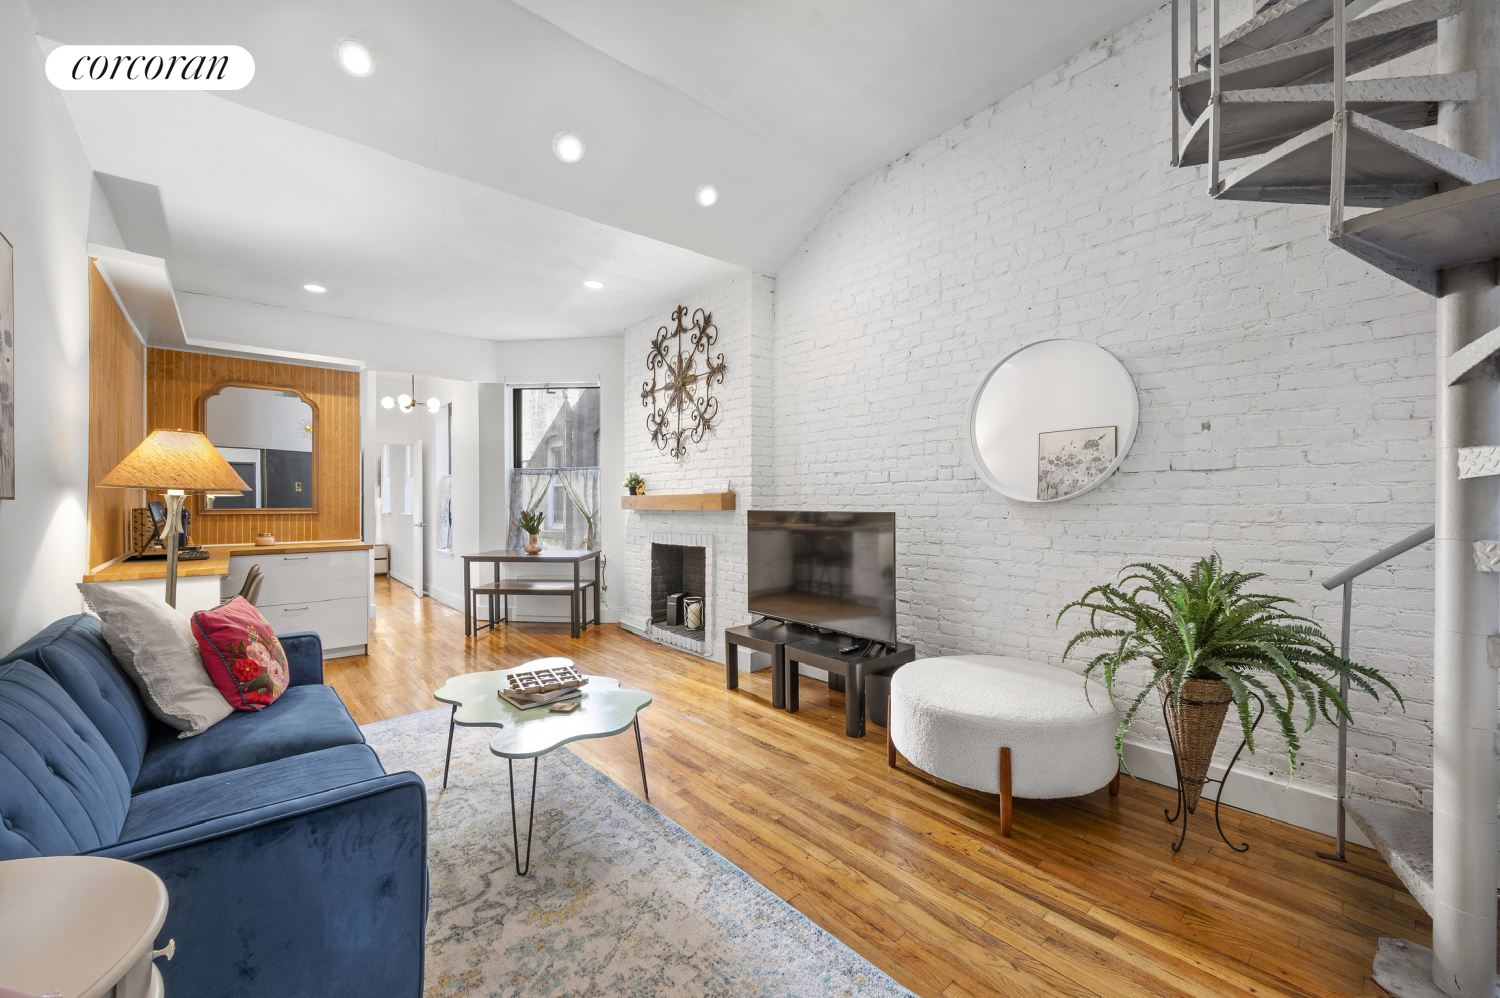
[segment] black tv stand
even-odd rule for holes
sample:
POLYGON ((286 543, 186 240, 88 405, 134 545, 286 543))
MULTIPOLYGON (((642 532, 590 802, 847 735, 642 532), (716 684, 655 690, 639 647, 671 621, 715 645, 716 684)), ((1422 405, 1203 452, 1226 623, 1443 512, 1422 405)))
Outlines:
POLYGON ((729 628, 725 630, 726 689, 738 689, 739 675, 736 647, 741 646, 768 653, 772 659, 772 706, 795 713, 800 707, 799 663, 827 671, 829 690, 845 692, 846 734, 851 737, 864 737, 866 716, 865 691, 866 680, 873 675, 888 675, 915 659, 915 646, 900 642, 890 643, 835 633, 822 634, 819 629, 766 617, 753 624, 729 628))

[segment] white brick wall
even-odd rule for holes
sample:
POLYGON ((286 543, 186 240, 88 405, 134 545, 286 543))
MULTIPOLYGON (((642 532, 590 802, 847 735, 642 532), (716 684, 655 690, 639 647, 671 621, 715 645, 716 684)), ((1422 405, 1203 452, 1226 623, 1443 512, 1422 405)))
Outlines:
POLYGON ((745 511, 767 490, 770 478, 771 280, 747 272, 685 299, 689 314, 698 307, 711 312, 719 335, 713 354, 723 353, 727 371, 723 384, 711 386, 721 405, 717 426, 679 460, 652 444, 641 399, 642 384, 651 381, 645 363, 653 339, 661 325, 673 328, 670 306, 624 332, 624 373, 625 469, 640 473, 652 493, 700 492, 705 481, 728 478, 738 497, 734 512, 630 511, 625 514, 625 606, 620 620, 628 627, 644 632, 649 608, 651 535, 666 534, 709 537, 712 542, 713 603, 708 607, 705 654, 723 661, 722 629, 747 621, 745 511))
MULTIPOLYGON (((1339 600, 1315 581, 1432 521, 1432 302, 1326 244, 1322 208, 1217 203, 1206 197, 1203 170, 1170 170, 1164 11, 1094 45, 1037 82, 851 187, 776 278, 773 380, 755 355, 755 377, 772 380, 774 443, 768 458, 775 489, 760 507, 897 510, 901 635, 926 655, 990 650, 1058 662, 1068 631, 1051 623, 1062 604, 1134 559, 1181 564, 1216 549, 1234 566, 1268 572, 1267 586, 1297 599, 1336 636, 1339 600), (966 402, 991 365, 1022 344, 1051 336, 1097 341, 1125 361, 1141 392, 1142 424, 1135 448, 1111 482, 1073 502, 1043 508, 1011 503, 986 487, 969 466, 963 428, 966 402)), ((1430 804, 1432 555, 1419 549, 1357 585, 1353 655, 1389 674, 1409 699, 1406 713, 1356 698, 1357 726, 1351 731, 1353 793, 1411 804, 1430 804)), ((744 480, 744 457, 726 441, 762 419, 765 396, 755 391, 748 413, 736 407, 747 366, 732 356, 724 427, 710 447, 677 469, 640 451, 644 433, 627 432, 628 461, 656 487, 718 474, 744 480)), ((1300 778, 1333 784, 1334 729, 1322 726, 1306 737, 1300 778)), ((1284 777, 1277 735, 1267 730, 1251 768, 1284 777)), ((627 333, 627 372, 644 360, 643 328, 627 333)), ((1143 736, 1160 738, 1159 713, 1152 711, 1136 727, 1143 736)))

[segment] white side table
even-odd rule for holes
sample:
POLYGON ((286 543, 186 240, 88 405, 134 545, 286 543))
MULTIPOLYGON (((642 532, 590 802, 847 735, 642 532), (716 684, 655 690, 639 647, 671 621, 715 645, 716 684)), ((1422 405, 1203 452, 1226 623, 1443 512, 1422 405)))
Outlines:
POLYGON ((39 996, 55 991, 69 998, 163 998, 163 985, 152 959, 176 948, 171 942, 164 951, 153 952, 152 945, 163 924, 168 908, 167 892, 160 878, 140 865, 101 857, 65 856, 0 861, 0 986, 39 996))

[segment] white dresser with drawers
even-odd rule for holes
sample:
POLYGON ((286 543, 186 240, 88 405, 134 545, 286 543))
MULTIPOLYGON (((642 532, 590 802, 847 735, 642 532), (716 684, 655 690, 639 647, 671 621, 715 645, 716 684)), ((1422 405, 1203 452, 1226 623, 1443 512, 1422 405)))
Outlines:
POLYGON ((370 546, 361 544, 332 542, 325 547, 313 543, 278 545, 256 550, 237 545, 229 559, 229 573, 221 582, 221 594, 226 597, 239 593, 252 566, 259 565, 264 579, 256 606, 278 634, 313 630, 321 636, 324 658, 366 654, 373 577, 370 546))

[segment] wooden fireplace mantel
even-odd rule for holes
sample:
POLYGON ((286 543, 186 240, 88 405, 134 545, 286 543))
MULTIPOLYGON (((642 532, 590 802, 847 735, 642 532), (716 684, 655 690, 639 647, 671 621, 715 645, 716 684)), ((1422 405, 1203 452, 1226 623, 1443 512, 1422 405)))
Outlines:
POLYGON ((630 510, 673 511, 716 511, 736 509, 736 492, 731 491, 720 493, 666 494, 626 495, 622 497, 622 508, 630 510))

